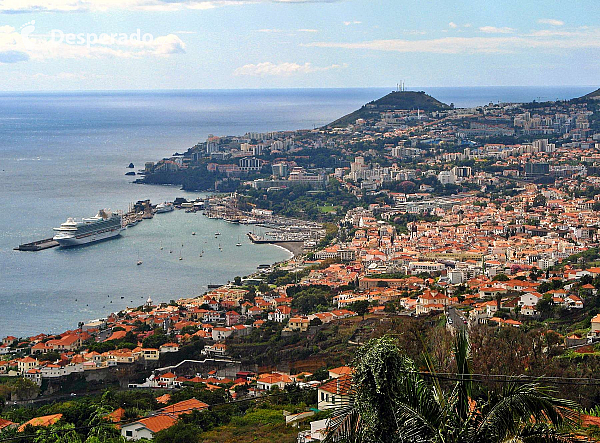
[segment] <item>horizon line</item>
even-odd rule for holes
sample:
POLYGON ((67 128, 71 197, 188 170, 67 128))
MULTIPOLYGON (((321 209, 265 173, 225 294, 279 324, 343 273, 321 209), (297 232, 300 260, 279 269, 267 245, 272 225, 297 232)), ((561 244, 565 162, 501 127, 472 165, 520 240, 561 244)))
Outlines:
MULTIPOLYGON (((201 91, 205 92, 214 91, 269 91, 302 90, 357 90, 380 89, 389 89, 391 86, 349 86, 347 87, 282 87, 264 88, 260 87, 254 88, 179 88, 153 89, 58 89, 54 90, 50 89, 30 90, 0 90, 0 94, 7 94, 64 93, 115 93, 152 92, 156 93, 165 92, 188 92, 201 91)), ((423 91, 428 88, 437 89, 467 88, 471 89, 480 88, 599 88, 600 85, 461 85, 459 86, 424 86, 410 87, 404 92, 418 92, 423 91)), ((395 87, 392 86, 390 90, 395 91, 395 87)))

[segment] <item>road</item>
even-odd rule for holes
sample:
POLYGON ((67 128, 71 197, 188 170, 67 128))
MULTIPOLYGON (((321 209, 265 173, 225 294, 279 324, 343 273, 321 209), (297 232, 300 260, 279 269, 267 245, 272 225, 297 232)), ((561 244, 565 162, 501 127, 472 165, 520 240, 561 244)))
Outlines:
POLYGON ((456 329, 463 329, 467 327, 467 320, 463 313, 457 310, 453 307, 449 307, 447 313, 447 323, 456 329))

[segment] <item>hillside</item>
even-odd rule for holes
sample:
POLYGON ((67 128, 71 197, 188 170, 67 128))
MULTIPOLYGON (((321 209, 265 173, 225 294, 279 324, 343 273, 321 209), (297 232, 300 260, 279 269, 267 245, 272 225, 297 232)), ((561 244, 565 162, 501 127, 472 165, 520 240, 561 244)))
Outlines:
POLYGON ((449 106, 439 101, 422 91, 417 92, 411 91, 394 91, 379 99, 366 104, 359 109, 351 113, 344 116, 328 125, 330 127, 342 127, 354 123, 358 118, 368 119, 373 117, 384 111, 421 109, 426 112, 449 109, 449 106))
POLYGON ((581 97, 579 98, 582 99, 593 99, 600 100, 600 88, 592 92, 581 97))

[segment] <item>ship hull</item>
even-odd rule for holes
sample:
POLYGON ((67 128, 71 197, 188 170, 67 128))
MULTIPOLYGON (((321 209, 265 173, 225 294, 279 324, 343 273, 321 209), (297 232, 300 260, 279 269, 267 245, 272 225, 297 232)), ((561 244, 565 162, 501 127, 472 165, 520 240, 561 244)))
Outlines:
POLYGON ((120 236, 122 229, 115 229, 102 232, 97 232, 76 236, 64 236, 58 235, 54 237, 54 240, 58 242, 60 247, 66 248, 80 246, 107 240, 120 236))

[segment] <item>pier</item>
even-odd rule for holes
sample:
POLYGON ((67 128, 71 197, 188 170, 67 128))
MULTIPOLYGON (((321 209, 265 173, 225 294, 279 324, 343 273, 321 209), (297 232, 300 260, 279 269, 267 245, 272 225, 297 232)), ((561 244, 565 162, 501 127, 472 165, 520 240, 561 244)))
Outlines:
POLYGON ((38 251, 52 248, 56 247, 60 244, 52 238, 44 239, 28 243, 24 243, 13 249, 15 250, 24 251, 38 251))
POLYGON ((302 253, 304 249, 304 240, 292 240, 281 238, 264 238, 250 232, 247 235, 253 243, 260 244, 272 244, 280 246, 286 249, 291 252, 294 256, 298 255, 302 253))

